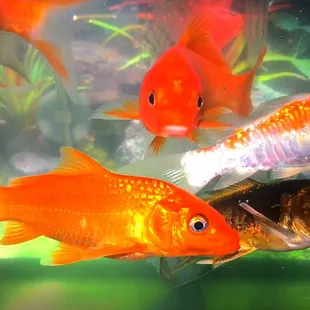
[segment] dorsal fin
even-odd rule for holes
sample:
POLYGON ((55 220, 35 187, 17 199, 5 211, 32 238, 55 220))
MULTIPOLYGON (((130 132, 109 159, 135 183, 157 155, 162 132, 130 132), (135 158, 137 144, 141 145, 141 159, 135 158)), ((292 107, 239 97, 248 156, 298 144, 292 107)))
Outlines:
POLYGON ((89 174, 100 173, 111 174, 113 173, 102 166, 96 161, 89 156, 82 152, 76 149, 67 146, 65 147, 61 147, 60 150, 61 155, 60 162, 57 167, 49 172, 48 174, 62 174, 60 175, 67 174, 74 175, 89 174))
POLYGON ((220 190, 208 192, 209 191, 203 191, 203 190, 197 195, 206 202, 212 205, 212 203, 217 202, 221 200, 223 200, 229 197, 235 196, 242 192, 251 190, 252 189, 257 189, 261 187, 266 185, 262 183, 260 183, 252 179, 248 178, 248 179, 242 181, 238 183, 232 185, 220 190))
POLYGON ((8 186, 13 187, 25 185, 34 182, 38 182, 38 177, 41 177, 51 175, 72 175, 95 174, 101 173, 108 175, 114 174, 106 169, 93 159, 87 155, 81 152, 76 149, 69 147, 61 147, 60 150, 61 155, 60 162, 56 168, 47 173, 42 175, 38 175, 23 177, 15 179, 9 182, 8 186))
POLYGON ((221 67, 223 67, 230 71, 231 70, 222 53, 217 47, 214 42, 212 37, 211 32, 212 21, 210 16, 205 12, 195 16, 190 22, 186 28, 178 44, 183 47, 186 47, 207 60, 215 63, 221 67))
POLYGON ((29 184, 36 182, 37 182, 37 177, 35 174, 34 176, 30 176, 20 177, 12 180, 8 183, 8 187, 16 187, 29 184))

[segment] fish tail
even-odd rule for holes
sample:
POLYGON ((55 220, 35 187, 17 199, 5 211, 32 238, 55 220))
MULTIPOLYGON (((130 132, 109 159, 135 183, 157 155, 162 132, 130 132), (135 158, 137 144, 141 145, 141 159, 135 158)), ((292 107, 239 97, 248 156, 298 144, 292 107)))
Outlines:
POLYGON ((262 63, 264 58, 267 51, 267 47, 264 47, 261 52, 258 58, 254 67, 249 71, 239 76, 235 76, 236 80, 233 82, 237 84, 235 88, 240 91, 235 101, 232 101, 232 108, 231 106, 232 111, 242 116, 248 116, 251 112, 253 108, 251 98, 251 91, 254 78, 257 70, 262 63))
POLYGON ((51 42, 49 42, 45 40, 31 40, 31 42, 42 54, 47 60, 57 75, 66 80, 68 80, 69 79, 68 74, 59 50, 56 45, 51 42))

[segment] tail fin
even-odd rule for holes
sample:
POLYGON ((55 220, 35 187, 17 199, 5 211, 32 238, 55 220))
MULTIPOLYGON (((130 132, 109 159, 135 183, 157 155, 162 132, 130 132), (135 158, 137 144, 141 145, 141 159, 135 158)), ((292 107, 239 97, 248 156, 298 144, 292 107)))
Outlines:
POLYGON ((254 78, 257 70, 260 66, 264 58, 267 51, 267 47, 264 47, 261 52, 254 67, 249 71, 241 75, 235 77, 234 82, 233 82, 236 86, 236 91, 238 92, 236 98, 235 102, 236 106, 232 108, 233 111, 241 116, 248 116, 251 112, 253 108, 251 98, 251 91, 254 78))
POLYGON ((56 73, 57 74, 62 78, 63 78, 68 81, 68 74, 66 69, 60 52, 56 45, 51 42, 50 42, 43 40, 32 40, 31 42, 42 54, 47 60, 56 73))

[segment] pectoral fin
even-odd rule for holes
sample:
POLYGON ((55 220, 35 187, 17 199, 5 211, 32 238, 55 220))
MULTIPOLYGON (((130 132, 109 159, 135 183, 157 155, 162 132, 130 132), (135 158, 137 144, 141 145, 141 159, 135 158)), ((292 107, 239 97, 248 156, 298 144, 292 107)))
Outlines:
POLYGON ((150 145, 150 147, 152 150, 154 155, 157 156, 163 148, 165 144, 166 140, 166 138, 160 136, 156 136, 153 140, 150 145))
POLYGON ((217 120, 219 119, 221 115, 228 113, 230 111, 226 108, 222 107, 214 107, 205 110, 203 115, 201 118, 199 125, 200 128, 221 128, 230 127, 233 125, 217 120))
POLYGON ((138 105, 138 103, 133 101, 127 101, 122 104, 117 105, 112 108, 108 108, 104 105, 98 108, 90 118, 91 119, 119 119, 136 120, 140 120, 140 115, 138 105))
POLYGON ((247 204, 243 202, 242 202, 238 205, 254 216, 255 220, 266 230, 284 241, 293 249, 294 248, 299 248, 302 243, 309 243, 309 240, 308 240, 297 234, 286 229, 269 219, 265 216, 259 212, 257 211, 247 204))
POLYGON ((214 259, 210 259, 202 260, 198 261, 197 264, 212 264, 212 269, 215 269, 223 265, 224 264, 234 260, 240 258, 253 252, 257 250, 258 249, 254 248, 250 247, 251 248, 246 248, 242 249, 235 253, 231 255, 221 256, 223 257, 218 257, 214 259))
POLYGON ((5 224, 4 233, 0 241, 1 246, 2 245, 12 245, 21 243, 32 240, 40 236, 41 236, 41 234, 37 232, 30 226, 23 223, 18 222, 14 221, 7 221, 5 224))
POLYGON ((271 170, 270 177, 273 179, 282 179, 291 177, 297 175, 301 173, 308 172, 310 169, 310 165, 301 165, 303 166, 289 167, 278 167, 271 170))

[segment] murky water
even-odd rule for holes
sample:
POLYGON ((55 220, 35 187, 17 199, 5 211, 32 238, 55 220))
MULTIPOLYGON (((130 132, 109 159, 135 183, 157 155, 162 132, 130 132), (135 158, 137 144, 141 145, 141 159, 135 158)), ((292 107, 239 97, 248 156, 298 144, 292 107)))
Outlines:
MULTIPOLYGON (((134 1, 136 5, 120 1, 105 1, 95 0, 59 13, 49 15, 45 36, 59 46, 70 76, 70 84, 56 77, 48 63, 35 48, 17 38, 5 39, 20 49, 23 71, 35 87, 31 87, 18 73, 6 67, 0 66, 0 82, 10 87, 0 89, 0 180, 3 185, 15 177, 46 172, 55 167, 59 160, 59 148, 64 145, 72 146, 90 155, 111 170, 144 158, 150 139, 146 130, 138 121, 90 119, 99 107, 116 105, 123 100, 137 99, 142 78, 154 59, 146 39, 148 17, 157 5, 152 2, 134 1), (23 89, 16 92, 15 86, 23 89)), ((51 309, 133 310, 174 309, 243 310, 252 309, 308 309, 310 305, 310 284, 309 251, 286 253, 255 253, 227 264, 223 267, 196 280, 178 287, 178 283, 169 283, 162 280, 158 271, 160 260, 130 262, 105 259, 59 267, 40 267, 40 258, 54 246, 54 241, 41 238, 21 245, 0 246, 0 310, 51 309)), ((269 11, 266 40, 269 46, 268 53, 254 83, 252 96, 254 107, 263 101, 281 96, 309 91, 310 63, 310 2, 305 0, 291 1, 291 7, 280 8, 284 2, 273 2, 280 7, 269 11)), ((164 0, 161 4, 164 8, 155 12, 166 12, 165 29, 173 43, 179 35, 192 12, 187 9, 181 11, 178 7, 185 6, 186 1, 174 1, 164 0), (176 16, 184 16, 184 25, 175 23, 176 16)), ((164 153, 171 153, 198 147, 185 139, 170 142, 164 153)), ((233 7, 242 11, 242 1, 236 0, 233 7)), ((258 55, 254 47, 253 58, 258 55)), ((238 62, 234 68, 238 72, 238 62)))

